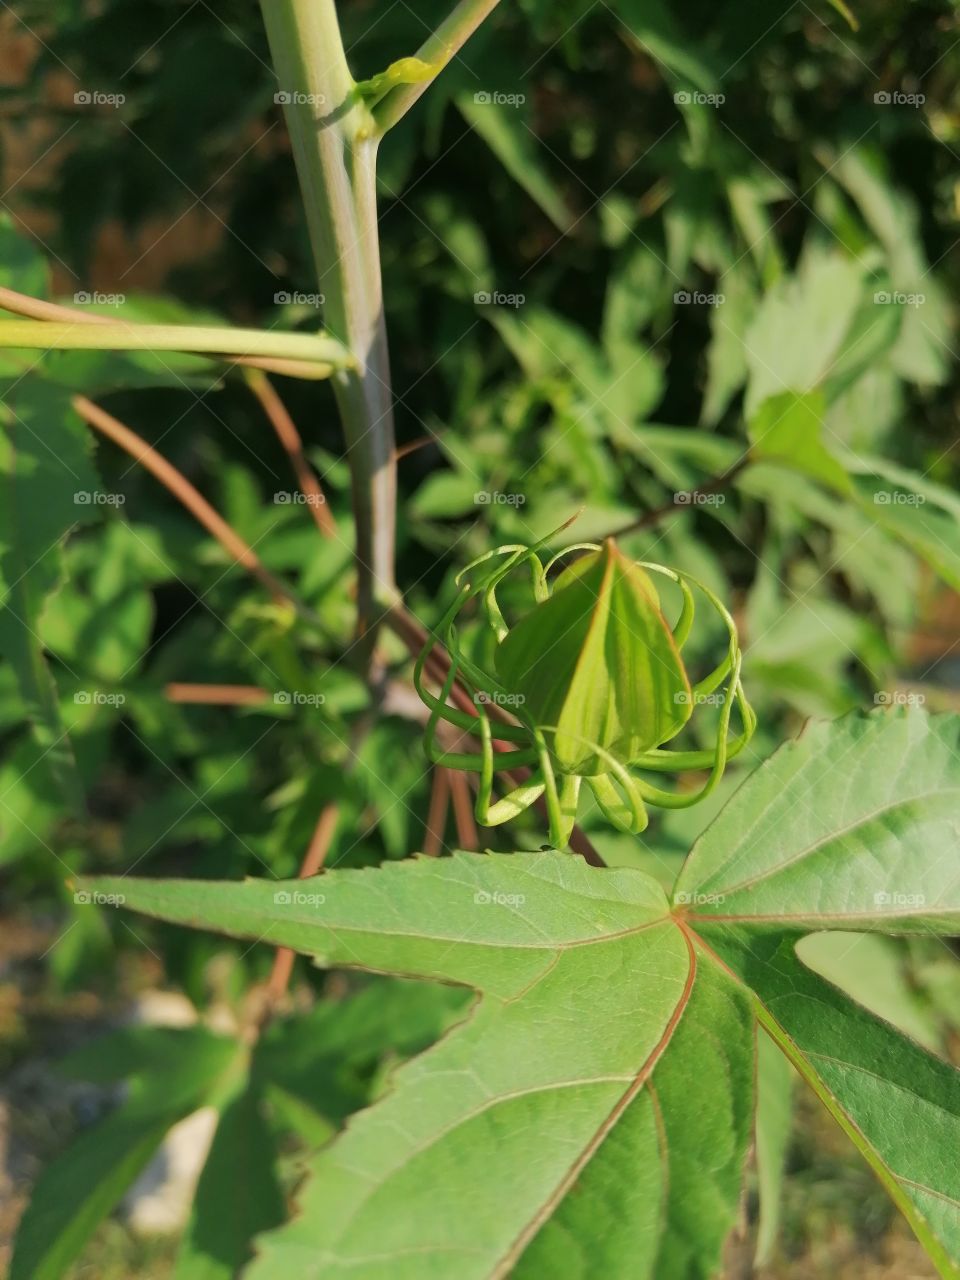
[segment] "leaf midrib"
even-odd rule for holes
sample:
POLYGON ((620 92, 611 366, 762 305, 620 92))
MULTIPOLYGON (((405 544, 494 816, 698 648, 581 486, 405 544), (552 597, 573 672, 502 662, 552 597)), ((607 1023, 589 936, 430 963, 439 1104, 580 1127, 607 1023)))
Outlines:
MULTIPOLYGON (((346 934, 427 942, 457 946, 483 947, 501 951, 525 950, 554 953, 585 946, 600 945, 637 934, 676 919, 671 912, 665 911, 662 915, 642 923, 591 937, 540 943, 528 943, 481 938, 475 939, 439 934, 393 930, 323 922, 315 917, 294 917, 287 923, 318 927, 336 937, 346 934)), ((275 944, 269 933, 258 933, 252 925, 236 925, 237 933, 232 933, 234 925, 220 926, 212 924, 209 918, 173 914, 156 916, 166 921, 197 928, 231 928, 231 936, 275 944)), ((136 908, 142 913, 152 916, 164 909, 176 908, 177 901, 156 894, 150 905, 136 908)), ((310 947, 299 943, 294 949, 303 954, 319 954, 310 947)), ((95 878, 87 882, 95 886, 100 882, 95 878)), ((355 967, 343 961, 344 967, 355 967)))

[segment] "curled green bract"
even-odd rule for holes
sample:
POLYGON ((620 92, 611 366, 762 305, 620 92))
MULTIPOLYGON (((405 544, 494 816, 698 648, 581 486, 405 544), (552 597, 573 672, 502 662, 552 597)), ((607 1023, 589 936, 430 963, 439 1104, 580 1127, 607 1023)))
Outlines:
POLYGON ((476 817, 489 827, 512 819, 543 796, 549 820, 551 844, 566 847, 576 818, 582 784, 586 781, 606 818, 620 830, 636 833, 647 827, 647 804, 681 809, 701 801, 717 786, 727 764, 750 740, 757 722, 741 684, 742 655, 735 621, 716 595, 690 576, 658 564, 629 560, 610 538, 604 544, 577 544, 544 561, 542 546, 502 545, 471 563, 457 576, 457 595, 415 663, 415 687, 430 711, 424 739, 428 758, 441 766, 478 772, 476 817), (682 655, 694 624, 697 596, 703 597, 721 621, 729 639, 721 662, 692 685, 682 655), (496 639, 491 672, 482 668, 462 645, 457 620, 472 600, 496 639), (716 740, 709 749, 672 749, 664 745, 676 738, 704 703, 717 707, 716 740), (512 626, 507 623, 496 593, 506 578, 520 569, 530 573, 534 603, 512 626), (437 641, 447 646, 451 666, 438 696, 424 686, 424 666, 437 641), (705 772, 708 777, 695 789, 665 790, 638 774, 705 772), (667 579, 679 588, 679 616, 671 627, 663 613, 655 579, 667 579), (493 799, 494 773, 522 768, 530 773, 503 798, 493 799), (474 739, 474 750, 456 750, 438 740, 440 721, 474 739), (471 693, 477 715, 449 703, 456 681, 471 693), (572 552, 583 553, 553 577, 555 566, 572 552), (739 732, 730 730, 734 706, 738 712, 739 732))

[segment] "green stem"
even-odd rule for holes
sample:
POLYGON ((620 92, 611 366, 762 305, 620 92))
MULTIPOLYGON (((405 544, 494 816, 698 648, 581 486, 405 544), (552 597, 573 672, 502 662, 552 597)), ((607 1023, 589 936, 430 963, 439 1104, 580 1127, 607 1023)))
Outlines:
MULTIPOLYGON (((436 67, 436 75, 443 69, 496 6, 499 0, 462 0, 417 51, 417 58, 436 67)), ((415 103, 433 80, 425 81, 399 86, 390 92, 378 105, 374 113, 378 131, 381 135, 398 122, 415 103)))
POLYGON ((386 334, 383 320, 375 173, 378 140, 372 116, 358 96, 346 60, 333 0, 262 0, 264 19, 293 148, 319 284, 325 296, 325 321, 329 332, 349 349, 356 364, 338 371, 333 378, 351 465, 357 546, 359 624, 361 631, 373 632, 383 601, 394 596, 394 557, 396 506, 396 473, 392 401, 386 334))
POLYGON ((0 321, 0 348, 22 348, 173 351, 259 357, 278 357, 329 365, 330 369, 348 366, 353 360, 342 344, 327 336, 204 326, 109 323, 95 324, 27 319, 0 321))

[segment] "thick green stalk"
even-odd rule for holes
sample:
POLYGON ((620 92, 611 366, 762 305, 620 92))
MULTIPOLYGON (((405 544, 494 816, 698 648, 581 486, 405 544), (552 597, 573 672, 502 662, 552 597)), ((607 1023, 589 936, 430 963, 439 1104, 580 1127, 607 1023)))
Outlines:
POLYGON ((292 143, 320 288, 325 296, 325 327, 352 352, 356 367, 337 371, 333 377, 351 465, 356 529, 360 626, 363 631, 375 623, 381 603, 394 595, 394 556, 396 488, 393 412, 387 346, 383 316, 375 178, 377 136, 371 113, 358 97, 344 54, 334 0, 261 0, 267 33, 292 143))

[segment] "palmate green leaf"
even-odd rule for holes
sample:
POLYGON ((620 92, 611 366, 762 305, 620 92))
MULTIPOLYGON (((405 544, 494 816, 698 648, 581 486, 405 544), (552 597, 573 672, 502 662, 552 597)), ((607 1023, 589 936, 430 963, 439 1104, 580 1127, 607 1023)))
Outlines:
POLYGON ((810 723, 798 739, 783 746, 748 779, 694 847, 678 879, 673 898, 699 926, 710 921, 748 922, 753 928, 783 931, 789 928, 875 930, 888 933, 960 932, 960 884, 956 856, 960 817, 960 718, 950 715, 928 716, 913 707, 850 715, 832 723, 810 723))
POLYGON ((25 376, 6 394, 0 416, 0 654, 14 667, 34 734, 58 789, 75 813, 82 808, 82 794, 69 741, 39 634, 45 604, 61 581, 61 545, 69 530, 96 510, 90 495, 99 488, 91 463, 87 429, 69 405, 69 394, 25 376))
MULTIPOLYGON (((879 1177, 944 1276, 960 1277, 960 1074, 849 998, 797 959, 796 946, 810 932, 837 927, 905 932, 957 931, 956 821, 960 782, 960 718, 911 711, 854 716, 810 729, 749 778, 697 842, 668 908, 656 882, 636 870, 596 870, 557 852, 413 861, 362 872, 331 872, 310 882, 228 884, 100 880, 95 889, 124 892, 127 904, 154 916, 300 949, 325 964, 365 968, 474 986, 482 995, 471 1014, 440 1042, 397 1072, 389 1092, 316 1158, 294 1222, 264 1237, 252 1280, 277 1280, 288 1275, 374 1277, 589 1276, 599 1256, 605 1274, 627 1277, 714 1276, 734 1216, 751 1122, 755 1019, 815 1091, 879 1177)), ((765 1123, 767 1197, 774 1193, 784 1138, 765 1123)))
POLYGON ((294 946, 326 964, 377 969, 467 984, 483 993, 469 1016, 433 1048, 398 1071, 385 1098, 352 1121, 343 1136, 317 1158, 293 1223, 265 1237, 249 1274, 256 1280, 290 1276, 414 1277, 587 1276, 602 1254, 605 1274, 637 1280, 674 1273, 706 1278, 716 1272, 724 1238, 734 1219, 752 1112, 753 1038, 745 993, 713 965, 698 966, 690 944, 668 915, 660 886, 636 871, 595 871, 575 859, 554 852, 503 857, 467 855, 394 864, 376 870, 331 872, 310 882, 233 885, 123 880, 127 904, 160 917, 294 946))

